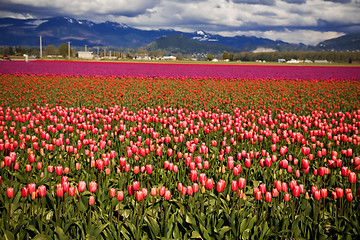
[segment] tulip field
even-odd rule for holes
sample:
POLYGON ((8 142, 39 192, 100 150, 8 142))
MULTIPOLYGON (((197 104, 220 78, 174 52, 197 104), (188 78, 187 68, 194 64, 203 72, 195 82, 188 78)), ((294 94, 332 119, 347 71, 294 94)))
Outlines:
POLYGON ((360 94, 359 67, 351 70, 359 72, 357 76, 322 80, 313 67, 313 79, 229 77, 111 76, 66 74, 0 73, 0 239, 258 239, 360 239, 360 94))

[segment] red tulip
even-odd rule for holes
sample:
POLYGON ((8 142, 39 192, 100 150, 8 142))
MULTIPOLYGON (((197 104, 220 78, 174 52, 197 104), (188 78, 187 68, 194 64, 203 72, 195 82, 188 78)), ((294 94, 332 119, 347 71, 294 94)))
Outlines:
POLYGON ((134 189, 133 185, 129 185, 128 188, 128 193, 131 197, 134 193, 134 189))
POLYGON ((86 187, 86 182, 84 181, 79 181, 78 186, 78 191, 81 193, 85 191, 86 187))
POLYGON ((151 174, 153 170, 153 168, 151 164, 147 164, 149 165, 146 165, 146 170, 147 174, 151 174))
POLYGON ((13 198, 14 196, 14 189, 12 187, 8 187, 10 188, 7 188, 6 193, 8 198, 13 198))
POLYGON ((119 161, 120 165, 121 166, 125 166, 126 164, 126 158, 124 157, 120 157, 119 161))
POLYGON ((97 189, 97 183, 95 181, 91 181, 89 184, 89 190, 91 193, 95 193, 97 189))
POLYGON ((192 188, 194 193, 197 193, 199 190, 199 185, 197 183, 193 183, 193 184, 192 188))
POLYGON ((31 194, 36 191, 36 184, 35 183, 32 183, 28 184, 28 190, 29 194, 31 194))
POLYGON ((286 183, 284 181, 282 184, 282 190, 283 192, 287 192, 288 191, 288 187, 286 183))
POLYGON ((275 188, 276 188, 278 192, 282 191, 282 185, 280 180, 276 180, 278 181, 275 181, 275 188))
POLYGON ((246 158, 245 161, 245 167, 248 168, 251 166, 251 159, 250 158, 246 158))
POLYGON ((182 183, 179 182, 178 185, 178 190, 181 191, 182 191, 183 187, 182 183))
POLYGON ((356 183, 356 173, 354 172, 350 172, 348 176, 349 182, 352 184, 356 183))
POLYGON ((166 191, 165 187, 163 186, 159 188, 159 194, 160 196, 164 196, 164 195, 166 191))
POLYGON ((151 188, 151 193, 150 191, 151 196, 156 196, 157 194, 157 188, 151 188))
POLYGON ((95 204, 95 200, 94 196, 90 196, 89 199, 89 205, 91 206, 95 204))
POLYGON ((41 170, 43 166, 42 163, 43 162, 37 162, 37 169, 40 170, 41 170))
POLYGON ((320 176, 324 176, 326 172, 326 168, 324 167, 319 167, 318 172, 318 173, 320 176))
POLYGON ((75 196, 75 187, 71 186, 73 187, 69 187, 68 192, 68 194, 70 197, 75 196))
POLYGON ((138 191, 140 188, 139 182, 138 181, 134 181, 133 183, 133 187, 134 191, 138 191))
POLYGON ((284 196, 284 201, 289 202, 290 200, 290 195, 287 193, 285 193, 284 196))
POLYGON ((44 185, 42 185, 38 188, 39 192, 39 196, 42 197, 46 196, 46 186, 44 185))
POLYGON ((28 188, 27 187, 23 187, 21 193, 22 193, 22 197, 27 197, 28 195, 28 188))
POLYGON ((142 201, 143 199, 143 192, 141 191, 136 191, 136 200, 138 201, 142 201))
POLYGON ((279 193, 280 192, 276 189, 278 188, 273 188, 272 191, 272 197, 274 197, 274 198, 278 197, 279 193))
POLYGON ((309 161, 307 159, 303 159, 302 162, 302 168, 306 169, 307 168, 309 167, 309 161))
POLYGON ((190 180, 194 182, 198 181, 197 180, 197 171, 195 170, 191 170, 190 173, 190 180))
POLYGON ((207 179, 206 179, 205 183, 205 187, 206 189, 211 190, 213 187, 213 180, 209 178, 207 179))
POLYGON ((336 192, 332 192, 331 195, 331 196, 335 201, 337 199, 337 195, 336 192))
POLYGON ((29 164, 27 164, 25 170, 28 172, 32 171, 31 170, 31 165, 29 164))
POLYGON ((32 152, 31 155, 30 153, 28 157, 29 163, 34 163, 35 161, 35 156, 32 152))
POLYGON ((168 190, 167 189, 164 195, 164 199, 166 200, 170 200, 171 196, 171 192, 168 190))
POLYGON ((209 162, 208 161, 204 161, 203 164, 204 169, 207 170, 209 167, 209 162))
POLYGON ((223 191, 225 187, 225 181, 221 179, 220 179, 218 183, 217 184, 216 188, 218 192, 223 192, 223 191))
POLYGON ((292 193, 294 197, 299 197, 300 195, 300 187, 298 186, 294 186, 293 190, 292 188, 292 193))
POLYGON ((55 170, 57 175, 59 176, 63 174, 63 168, 60 164, 60 166, 57 166, 55 170))
POLYGON ((124 197, 123 191, 117 191, 116 196, 118 201, 122 201, 124 197))
POLYGON ((272 194, 271 193, 267 191, 265 194, 265 201, 269 203, 270 201, 271 203, 272 198, 272 194))
POLYGON ((262 199, 262 195, 260 191, 259 191, 255 193, 255 196, 257 200, 261 200, 262 199))
POLYGON ((346 178, 349 174, 349 170, 348 167, 344 166, 341 168, 341 170, 342 176, 346 176, 346 178))
POLYGON ((238 189, 238 184, 234 179, 231 183, 231 190, 233 191, 237 191, 238 189))
POLYGON ((314 199, 316 200, 320 200, 321 198, 321 192, 318 190, 317 189, 314 193, 314 199))
POLYGON ((62 187, 60 186, 61 187, 57 187, 56 191, 56 195, 59 197, 63 197, 64 191, 62 187))
POLYGON ((116 190, 114 188, 110 188, 109 193, 110 197, 112 198, 116 196, 116 190))
POLYGON ((338 198, 342 198, 344 196, 344 192, 342 188, 335 188, 335 191, 338 198))
POLYGON ((148 192, 147 189, 148 188, 142 188, 141 190, 143 194, 143 198, 145 198, 146 197, 148 192))
POLYGON ((52 173, 54 169, 55 168, 51 165, 49 165, 48 168, 47 168, 49 173, 52 173))
POLYGON ((346 194, 346 198, 348 202, 351 202, 353 199, 353 194, 350 192, 346 194))
POLYGON ((267 193, 266 192, 266 184, 262 183, 261 183, 259 187, 260 192, 263 194, 267 193))
POLYGON ((284 160, 281 160, 279 164, 280 168, 287 169, 288 165, 288 161, 286 159, 282 159, 284 160))
POLYGON ((188 195, 192 195, 193 193, 193 191, 192 186, 187 186, 186 188, 185 186, 186 192, 188 195))

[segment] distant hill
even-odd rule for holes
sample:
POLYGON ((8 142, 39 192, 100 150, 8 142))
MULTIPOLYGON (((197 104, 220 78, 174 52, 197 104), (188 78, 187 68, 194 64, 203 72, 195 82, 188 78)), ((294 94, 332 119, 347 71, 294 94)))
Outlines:
POLYGON ((271 48, 278 51, 327 51, 334 50, 338 51, 355 50, 360 50, 359 39, 359 34, 348 35, 335 39, 331 39, 323 42, 316 46, 309 46, 302 44, 292 44, 282 41, 276 41, 264 38, 260 38, 252 36, 242 36, 226 37, 219 35, 213 35, 204 31, 200 30, 191 33, 176 31, 172 29, 148 30, 143 30, 131 27, 127 25, 109 21, 101 23, 97 23, 86 20, 77 20, 73 18, 65 17, 54 17, 56 18, 29 19, 0 18, 0 46, 39 46, 39 36, 42 36, 43 46, 49 45, 53 45, 57 46, 63 43, 71 42, 71 46, 82 46, 87 45, 90 47, 94 46, 136 48, 145 46, 153 49, 157 47, 177 51, 181 48, 182 52, 186 53, 203 51, 209 53, 217 53, 224 50, 229 51, 252 51, 260 47, 271 48))
POLYGON ((321 42, 317 45, 318 49, 330 51, 332 50, 337 51, 359 51, 360 49, 360 34, 349 34, 340 37, 331 39, 321 42))

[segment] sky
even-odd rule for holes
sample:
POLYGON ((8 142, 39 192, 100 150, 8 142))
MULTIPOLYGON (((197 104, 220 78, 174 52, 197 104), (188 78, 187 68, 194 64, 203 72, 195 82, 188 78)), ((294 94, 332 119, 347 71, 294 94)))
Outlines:
POLYGON ((70 17, 80 20, 90 20, 96 23, 110 21, 127 24, 128 26, 143 29, 172 29, 187 32, 193 32, 199 29, 212 34, 219 34, 223 36, 231 36, 242 35, 268 38, 274 40, 281 40, 292 43, 302 43, 310 45, 314 45, 324 40, 341 36, 350 33, 360 33, 360 0, 0 0, 0 17, 10 17, 26 19, 31 18, 42 18, 63 16, 70 17))

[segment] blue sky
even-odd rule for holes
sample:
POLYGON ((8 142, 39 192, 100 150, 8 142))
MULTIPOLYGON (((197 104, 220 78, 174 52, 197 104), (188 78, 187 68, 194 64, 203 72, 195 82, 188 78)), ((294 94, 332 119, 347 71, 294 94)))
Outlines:
POLYGON ((90 20, 96 22, 112 21, 126 24, 132 27, 144 29, 173 29, 188 32, 203 30, 210 33, 226 36, 244 35, 262 37, 295 43, 316 44, 323 40, 340 36, 349 33, 360 33, 360 0, 222 0, 107 0, 0 0, 0 17, 31 18, 43 18, 61 16, 66 16, 81 20, 90 20))

